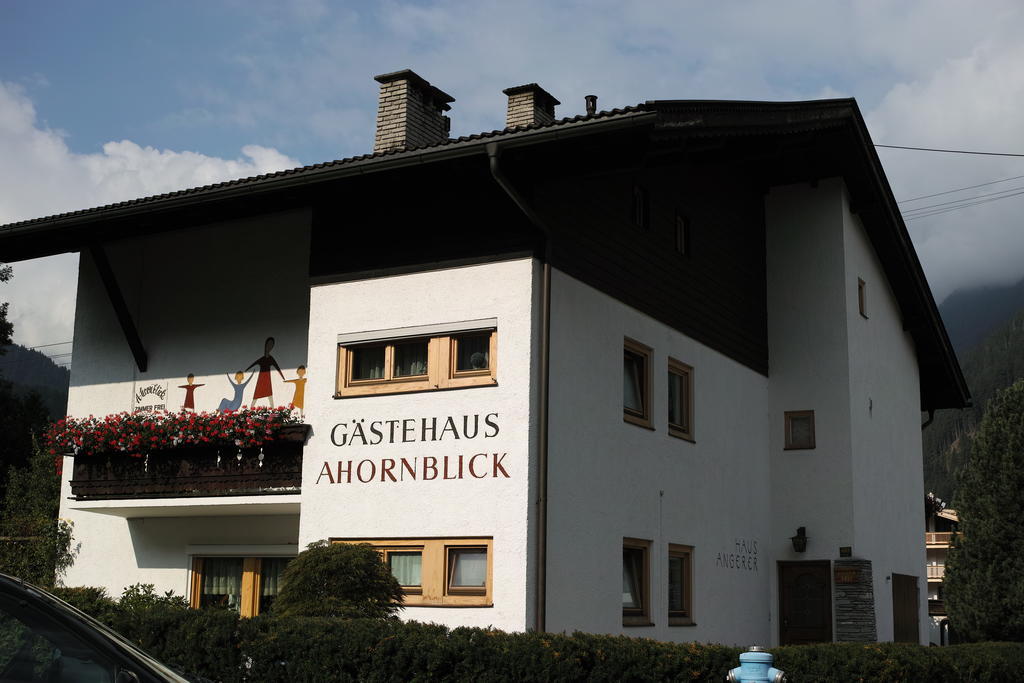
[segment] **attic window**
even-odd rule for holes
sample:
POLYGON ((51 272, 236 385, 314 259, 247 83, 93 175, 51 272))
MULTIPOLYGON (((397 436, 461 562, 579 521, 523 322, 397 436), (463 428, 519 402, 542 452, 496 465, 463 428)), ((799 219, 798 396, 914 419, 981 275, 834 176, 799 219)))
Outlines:
POLYGON ((785 413, 785 450, 815 449, 815 433, 814 410, 804 410, 802 411, 789 411, 785 413))
POLYGON ((647 189, 639 185, 634 185, 633 189, 632 208, 632 222, 637 227, 646 230, 650 227, 649 204, 649 199, 647 189))
POLYGON ((689 254, 689 220, 678 212, 675 217, 675 247, 677 252, 684 255, 689 254))

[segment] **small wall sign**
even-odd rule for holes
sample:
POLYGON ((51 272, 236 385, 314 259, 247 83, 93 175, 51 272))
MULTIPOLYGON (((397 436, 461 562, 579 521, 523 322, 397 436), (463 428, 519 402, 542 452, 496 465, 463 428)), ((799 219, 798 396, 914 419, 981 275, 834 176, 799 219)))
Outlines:
POLYGON ((133 412, 146 412, 165 411, 168 386, 167 384, 153 383, 145 385, 136 386, 133 398, 133 412))
POLYGON ((835 582, 838 584, 853 584, 859 582, 859 570, 852 568, 837 568, 835 571, 835 582))

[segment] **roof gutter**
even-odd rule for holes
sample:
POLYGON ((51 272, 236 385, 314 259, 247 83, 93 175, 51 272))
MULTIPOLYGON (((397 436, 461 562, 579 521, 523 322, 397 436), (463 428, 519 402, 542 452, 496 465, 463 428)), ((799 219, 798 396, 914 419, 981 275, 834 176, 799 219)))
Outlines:
POLYGON ((540 298, 540 386, 538 398, 537 459, 536 539, 535 554, 535 580, 534 631, 546 632, 546 578, 548 458, 549 422, 551 273, 551 232, 546 223, 522 196, 503 172, 500 163, 500 149, 498 142, 489 142, 486 147, 491 175, 496 182, 521 211, 544 235, 544 252, 540 298))

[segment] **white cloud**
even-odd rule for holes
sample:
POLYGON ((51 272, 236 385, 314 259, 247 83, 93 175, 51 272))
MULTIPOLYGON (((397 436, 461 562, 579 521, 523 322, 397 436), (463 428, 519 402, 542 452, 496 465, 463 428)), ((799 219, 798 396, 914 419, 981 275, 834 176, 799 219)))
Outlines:
MULTIPOLYGON (((0 165, 0 224, 75 210, 299 166, 298 162, 274 149, 253 145, 244 146, 240 159, 221 159, 197 153, 153 149, 127 140, 105 144, 101 152, 89 154, 71 153, 62 134, 39 124, 32 102, 18 86, 0 82, 0 165)), ((0 288, 0 299, 10 302, 9 316, 15 325, 15 341, 29 345, 59 342, 71 339, 76 285, 77 257, 67 255, 14 264, 14 279, 0 288)))
MULTIPOLYGON (((923 78, 893 86, 868 118, 876 143, 1000 152, 1024 153, 1024 133, 1019 114, 1024 108, 1024 46, 1015 39, 985 41, 965 56, 944 61, 923 78)), ((1024 275, 1024 234, 1018 217, 1024 206, 1024 195, 907 222, 937 299, 941 299, 958 288, 1015 282, 1024 275)), ((908 198, 1024 174, 1024 159, 880 150, 888 175, 899 198, 908 198)), ((1024 186, 1024 179, 962 194, 952 194, 904 204, 903 209, 917 208, 988 192, 1024 186)))

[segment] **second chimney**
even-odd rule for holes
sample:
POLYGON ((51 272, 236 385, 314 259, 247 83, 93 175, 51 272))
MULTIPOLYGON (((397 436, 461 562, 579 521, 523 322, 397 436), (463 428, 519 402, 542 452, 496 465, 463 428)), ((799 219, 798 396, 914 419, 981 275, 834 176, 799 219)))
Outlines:
POLYGON ((449 135, 450 121, 443 113, 449 110, 454 98, 435 87, 409 69, 375 76, 380 85, 378 110, 373 153, 419 147, 446 141, 449 135))
POLYGON ((506 123, 506 128, 514 128, 532 125, 542 125, 551 123, 555 120, 554 109, 560 102, 536 83, 523 85, 505 89, 503 93, 508 96, 506 123))

